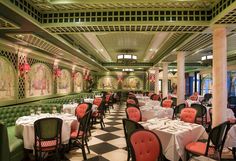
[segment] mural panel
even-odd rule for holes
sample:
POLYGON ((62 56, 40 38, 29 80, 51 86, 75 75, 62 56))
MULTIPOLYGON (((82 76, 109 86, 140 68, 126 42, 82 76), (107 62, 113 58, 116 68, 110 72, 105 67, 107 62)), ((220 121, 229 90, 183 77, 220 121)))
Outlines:
POLYGON ((52 93, 52 74, 50 70, 46 65, 41 63, 37 63, 32 66, 30 71, 27 75, 27 78, 25 83, 26 87, 26 97, 33 97, 40 96, 51 95, 52 93))
POLYGON ((70 93, 71 91, 71 75, 69 71, 64 69, 62 70, 61 71, 61 76, 57 78, 57 93, 60 94, 70 93))
POLYGON ((141 81, 141 79, 135 76, 128 76, 128 77, 124 79, 123 85, 123 89, 128 90, 143 90, 143 81, 141 81))
POLYGON ((0 99, 5 99, 3 100, 10 99, 14 99, 15 97, 15 86, 16 88, 15 79, 15 74, 13 66, 7 61, 3 58, 0 57, 0 99))
POLYGON ((81 73, 77 72, 74 77, 74 92, 81 92, 83 89, 83 78, 81 73))
POLYGON ((107 76, 103 76, 105 77, 101 77, 98 82, 98 89, 117 89, 118 83, 117 84, 117 79, 113 78, 115 77, 107 76))

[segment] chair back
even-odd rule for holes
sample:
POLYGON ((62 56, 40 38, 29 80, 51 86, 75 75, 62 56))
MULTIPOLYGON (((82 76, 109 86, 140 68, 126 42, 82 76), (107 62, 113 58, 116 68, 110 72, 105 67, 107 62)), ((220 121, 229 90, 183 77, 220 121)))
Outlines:
POLYGON ((87 111, 91 109, 92 105, 91 103, 82 103, 80 104, 79 104, 75 110, 75 116, 77 116, 77 118, 82 118, 87 111))
POLYGON ((230 125, 229 121, 225 121, 227 122, 224 122, 215 127, 210 131, 208 139, 207 146, 205 154, 207 156, 209 151, 209 147, 213 147, 215 150, 216 151, 220 153, 220 157, 221 157, 222 149, 223 151, 224 144, 228 131, 230 127, 230 125))
POLYGON ((175 107, 177 106, 177 98, 175 97, 171 97, 172 102, 173 100, 172 106, 175 107))
POLYGON ((127 99, 126 104, 127 107, 131 107, 130 106, 134 107, 138 107, 138 106, 137 102, 133 99, 127 99))
POLYGON ((150 99, 158 101, 160 98, 160 96, 156 94, 152 94, 154 95, 151 95, 150 99))
POLYGON ((40 119, 34 122, 35 138, 35 149, 38 149, 40 152, 43 148, 47 147, 48 150, 54 150, 59 148, 61 144, 61 137, 62 123, 63 121, 59 118, 42 118, 44 119, 40 119))
POLYGON ((138 108, 134 107, 128 107, 127 109, 126 107, 126 112, 127 118, 136 122, 138 122, 142 120, 141 113, 141 112, 138 108))
POLYGON ((162 147, 161 142, 157 135, 153 132, 149 130, 141 129, 137 130, 135 130, 131 135, 130 137, 131 149, 132 160, 137 161, 156 161, 162 158, 162 147))
POLYGON ((105 103, 103 98, 98 97, 94 99, 93 104, 97 105, 99 107, 96 109, 100 110, 104 110, 104 103, 105 103))
POLYGON ((105 97, 105 102, 108 103, 109 103, 110 100, 112 95, 111 94, 107 94, 105 97))
POLYGON ((191 107, 197 110, 197 117, 204 117, 206 115, 207 111, 206 107, 204 105, 200 104, 194 104, 196 103, 192 104, 191 103, 191 107))
POLYGON ((0 160, 3 161, 10 161, 10 152, 9 145, 8 134, 6 126, 2 123, 0 121, 0 160))
POLYGON ((189 107, 191 108, 183 108, 181 111, 180 116, 180 120, 185 122, 194 123, 195 123, 197 112, 197 110, 193 108, 189 107))
POLYGON ((87 133, 90 119, 92 111, 90 110, 88 111, 87 111, 83 117, 79 120, 80 122, 78 130, 78 133, 77 133, 79 136, 80 132, 83 132, 84 137, 87 133))
POLYGON ((167 108, 171 108, 173 103, 173 101, 169 99, 164 99, 166 100, 162 101, 162 107, 167 108))
POLYGON ((207 101, 208 101, 212 98, 212 94, 208 93, 207 92, 204 96, 204 100, 207 101))
POLYGON ((181 110, 185 108, 187 106, 185 105, 187 104, 183 103, 178 105, 174 108, 173 117, 174 118, 176 118, 180 116, 181 110))

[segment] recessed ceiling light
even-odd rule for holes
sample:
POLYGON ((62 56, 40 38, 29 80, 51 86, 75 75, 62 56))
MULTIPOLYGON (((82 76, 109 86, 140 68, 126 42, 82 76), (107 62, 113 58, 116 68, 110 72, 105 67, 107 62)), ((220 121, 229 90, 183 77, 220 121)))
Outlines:
POLYGON ((153 51, 152 47, 150 50, 149 48, 149 51, 153 51))

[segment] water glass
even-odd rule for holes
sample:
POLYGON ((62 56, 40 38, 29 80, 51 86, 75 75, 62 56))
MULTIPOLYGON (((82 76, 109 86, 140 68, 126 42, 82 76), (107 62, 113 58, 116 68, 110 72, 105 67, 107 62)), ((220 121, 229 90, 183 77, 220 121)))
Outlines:
POLYGON ((30 115, 33 116, 35 115, 35 110, 34 109, 30 109, 30 115))
POLYGON ((38 107, 37 112, 38 115, 42 114, 41 113, 41 107, 38 107))
POLYGON ((52 107, 52 113, 55 114, 57 113, 57 109, 54 105, 54 107, 52 107))

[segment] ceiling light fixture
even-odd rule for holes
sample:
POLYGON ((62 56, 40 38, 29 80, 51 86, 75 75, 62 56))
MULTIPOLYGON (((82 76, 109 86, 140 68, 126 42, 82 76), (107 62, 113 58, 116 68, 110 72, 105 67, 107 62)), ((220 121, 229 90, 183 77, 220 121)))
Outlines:
POLYGON ((135 70, 133 69, 122 69, 123 72, 133 72, 135 70))
POLYGON ((120 63, 133 63, 137 62, 137 56, 132 54, 119 54, 117 57, 117 62, 120 63))
POLYGON ((211 67, 212 63, 213 55, 208 55, 206 56, 202 56, 201 59, 202 64, 206 65, 210 65, 211 67))

